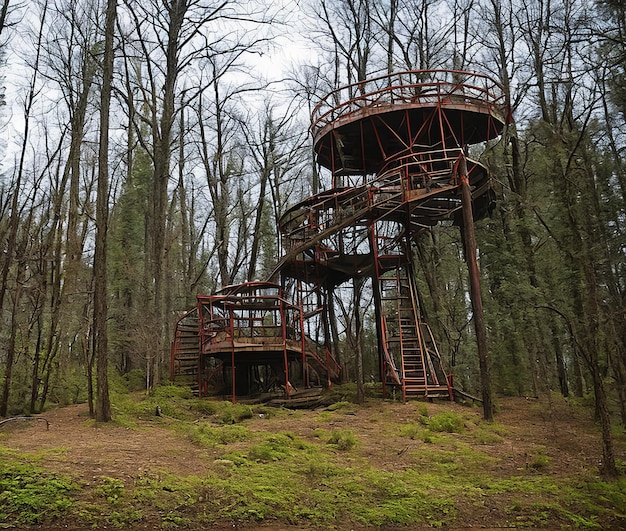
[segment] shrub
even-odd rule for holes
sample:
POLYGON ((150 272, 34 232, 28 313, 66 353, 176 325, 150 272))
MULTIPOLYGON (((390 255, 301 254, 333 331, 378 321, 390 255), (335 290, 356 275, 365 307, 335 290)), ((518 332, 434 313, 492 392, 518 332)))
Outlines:
POLYGON ((132 392, 145 390, 146 386, 146 379, 144 371, 140 369, 134 369, 123 375, 124 380, 126 381, 128 390, 132 392))
POLYGON ((533 470, 542 470, 548 467, 551 461, 550 457, 545 453, 545 448, 539 446, 536 451, 532 458, 528 463, 528 467, 533 470))
POLYGON ((253 417, 253 411, 251 407, 247 405, 241 404, 232 404, 229 402, 225 402, 224 405, 228 404, 225 409, 221 414, 220 421, 224 424, 234 424, 243 420, 248 419, 253 417))
POLYGON ((413 440, 419 438, 422 433, 423 429, 422 427, 414 423, 410 423, 402 427, 400 431, 400 436, 407 437, 413 440))
POLYGON ((420 404, 418 407, 417 411, 421 418, 422 417, 427 418, 428 416, 428 410, 426 405, 424 404, 420 404))
POLYGON ((457 433, 461 433, 464 428, 464 421, 458 414, 451 412, 445 412, 429 418, 427 424, 430 431, 436 432, 457 433))
POLYGON ((357 441, 355 437, 353 432, 349 430, 332 430, 328 439, 327 444, 336 446, 340 450, 344 451, 352 449, 356 444, 357 441))

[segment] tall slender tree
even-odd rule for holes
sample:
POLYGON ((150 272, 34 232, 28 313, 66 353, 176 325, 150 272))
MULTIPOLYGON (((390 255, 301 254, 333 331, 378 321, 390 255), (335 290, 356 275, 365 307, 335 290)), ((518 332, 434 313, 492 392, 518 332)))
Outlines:
POLYGON ((114 41, 117 4, 117 0, 108 0, 106 6, 104 32, 105 36, 104 51, 102 61, 102 84, 100 102, 100 129, 98 163, 98 177, 96 215, 96 245, 94 259, 94 350, 97 361, 97 395, 95 412, 97 421, 104 422, 110 421, 112 417, 108 381, 108 347, 107 324, 108 313, 107 298, 107 244, 109 197, 109 129, 114 57, 114 41))
MULTIPOLYGON (((44 3, 40 16, 37 36, 36 53, 24 106, 23 113, 24 124, 23 139, 19 154, 19 160, 11 187, 12 193, 5 257, 3 261, 0 276, 0 316, 2 312, 6 293, 9 287, 9 273, 15 259, 15 255, 19 228, 21 220, 20 216, 21 210, 20 199, 23 193, 23 185, 27 151, 30 138, 30 124, 32 117, 32 112, 38 93, 38 85, 40 74, 40 62, 43 38, 43 29, 45 25, 48 7, 47 3, 44 3)), ((0 416, 6 416, 7 412, 12 382, 13 371, 15 360, 15 337, 17 324, 13 318, 11 323, 10 332, 11 336, 4 371, 4 380, 2 394, 0 398, 0 416)), ((15 282, 15 289, 18 289, 19 282, 15 282)), ((12 315, 15 316, 15 310, 12 315)))

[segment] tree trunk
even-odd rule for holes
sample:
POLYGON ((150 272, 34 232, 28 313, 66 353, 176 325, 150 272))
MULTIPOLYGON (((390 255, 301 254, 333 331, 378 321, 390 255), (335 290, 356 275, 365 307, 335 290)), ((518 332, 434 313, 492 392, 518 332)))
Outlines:
POLYGON ((610 478, 614 478, 618 476, 613 448, 613 444, 611 430, 611 424, 603 378, 599 370, 597 363, 593 363, 590 368, 592 376, 596 403, 596 411, 600 422, 602 434, 603 461, 600 468, 601 473, 606 477, 610 478))
POLYGON ((29 412, 33 414, 37 413, 37 401, 40 384, 39 369, 40 371, 41 348, 43 329, 43 321, 40 313, 37 319, 37 337, 34 355, 31 382, 31 395, 29 408, 29 412))
POLYGON ((92 332, 93 328, 89 326, 89 332, 87 336, 86 344, 84 346, 84 361, 87 380, 87 393, 89 412, 91 418, 95 418, 95 409, 93 381, 93 370, 94 354, 90 347, 93 343, 92 332))
POLYGON ((365 400, 363 361, 362 330, 361 313, 360 305, 363 286, 363 277, 354 278, 353 302, 354 320, 354 328, 356 357, 355 361, 356 367, 357 402, 362 405, 365 400))
POLYGON ((560 391, 563 397, 569 397, 569 387, 566 368, 560 339, 558 335, 556 324, 552 318, 550 321, 550 328, 552 335, 552 343, 556 359, 557 375, 558 378, 560 391))
POLYGON ((11 327, 9 339, 7 347, 6 362, 4 374, 4 385, 2 395, 0 399, 0 417, 6 417, 10 394, 15 359, 17 331, 19 326, 17 322, 17 318, 22 291, 21 287, 23 280, 23 265, 20 258, 16 264, 17 269, 16 288, 13 297, 13 302, 11 316, 11 327))
POLYGON ((485 420, 493 420, 493 408, 490 373, 488 355, 486 328, 484 320, 482 297, 480 287, 480 275, 476 258, 476 246, 472 208, 472 201, 465 159, 463 155, 459 169, 460 173, 463 217, 463 230, 465 245, 465 254, 469 272, 470 284, 470 296, 472 304, 474 325, 476 334, 479 360, 483 406, 483 416, 485 420))
POLYGON ((332 347, 332 353, 338 364, 342 367, 341 379, 342 383, 346 381, 346 369, 342 361, 342 355, 339 346, 339 335, 337 327, 337 320, 334 299, 334 288, 326 288, 326 305, 328 309, 328 316, 332 341, 331 345, 332 347))
POLYGON ((622 424, 623 427, 626 428, 626 378, 624 374, 624 370, 619 360, 616 360, 613 365, 614 365, 614 370, 617 386, 618 395, 620 408, 620 412, 622 424))
POLYGON ((109 178, 108 174, 109 120, 112 84, 114 51, 113 44, 117 4, 116 0, 108 0, 106 10, 105 35, 105 45, 103 63, 103 75, 102 90, 100 102, 100 127, 96 216, 96 245, 94 259, 94 350, 97 362, 97 382, 96 421, 107 422, 112 419, 108 380, 107 299, 107 281, 106 258, 107 246, 109 178))

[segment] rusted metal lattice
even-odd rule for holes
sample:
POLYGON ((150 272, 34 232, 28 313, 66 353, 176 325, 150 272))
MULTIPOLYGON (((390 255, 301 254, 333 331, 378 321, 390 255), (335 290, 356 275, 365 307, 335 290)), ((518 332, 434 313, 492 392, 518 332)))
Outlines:
POLYGON ((283 254, 269 280, 280 278, 282 288, 269 282, 232 286, 211 297, 198 297, 198 306, 179 321, 172 353, 172 378, 186 372, 197 379, 200 395, 206 392, 218 369, 233 397, 260 389, 271 380, 278 383, 287 397, 295 390, 290 373, 303 387, 310 387, 312 370, 319 385, 339 376, 340 369, 330 354, 332 309, 328 303, 335 288, 354 278, 372 278, 382 383, 401 387, 403 397, 453 395, 433 336, 421 310, 412 265, 412 242, 425 230, 445 220, 462 226, 461 184, 469 182, 474 220, 489 214, 494 200, 491 178, 485 166, 469 157, 468 151, 498 137, 510 117, 501 87, 489 77, 462 71, 434 70, 395 73, 343 87, 326 96, 313 111, 311 130, 318 164, 332 172, 332 187, 291 207, 278 222, 283 242, 283 254), (311 330, 316 330, 316 343, 310 339, 311 330))

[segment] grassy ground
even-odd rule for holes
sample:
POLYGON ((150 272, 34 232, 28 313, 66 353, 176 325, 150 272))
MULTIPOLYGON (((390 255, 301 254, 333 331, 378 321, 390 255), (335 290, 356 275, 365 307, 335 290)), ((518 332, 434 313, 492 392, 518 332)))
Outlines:
MULTIPOLYGON (((72 406, 46 412, 50 430, 42 422, 14 423, 0 431, 0 527, 127 528, 270 528, 274 529, 451 528, 481 527, 626 529, 626 476, 609 483, 600 478, 600 437, 590 409, 553 396, 538 401, 519 398, 499 398, 496 422, 482 422, 479 409, 456 404, 413 402, 406 404, 371 397, 364 406, 353 405, 351 388, 334 390, 334 404, 322 408, 298 411, 192 398, 187 389, 165 386, 150 395, 118 395, 115 401, 115 423, 99 426, 87 418, 85 406, 72 406)), ((626 442, 623 432, 614 433, 619 464, 625 472, 626 442)))

